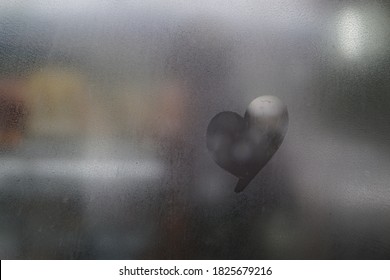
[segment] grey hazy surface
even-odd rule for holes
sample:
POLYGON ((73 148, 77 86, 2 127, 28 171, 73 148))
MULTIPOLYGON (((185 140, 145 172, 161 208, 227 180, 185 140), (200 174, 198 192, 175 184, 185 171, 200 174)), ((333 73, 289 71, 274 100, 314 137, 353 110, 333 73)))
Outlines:
POLYGON ((390 259, 390 5, 385 1, 211 1, 152 0, 148 1, 33 1, 1 1, 0 6, 0 258, 6 259, 390 259), (289 116, 288 132, 278 151, 241 194, 234 193, 236 178, 218 166, 206 149, 206 128, 212 117, 223 111, 233 111, 243 116, 251 100, 264 95, 275 95, 287 105, 289 116))

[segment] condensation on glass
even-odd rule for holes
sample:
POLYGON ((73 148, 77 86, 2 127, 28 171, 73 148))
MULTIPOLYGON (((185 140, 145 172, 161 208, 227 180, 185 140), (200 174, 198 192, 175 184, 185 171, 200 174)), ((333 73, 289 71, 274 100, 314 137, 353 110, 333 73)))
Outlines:
POLYGON ((1 1, 0 6, 0 258, 5 259, 359 259, 381 259, 390 257, 390 8, 386 1, 173 1, 163 0, 141 1, 1 1), (217 165, 206 148, 206 130, 211 119, 220 112, 231 111, 243 116, 251 100, 264 95, 274 95, 286 104, 289 114, 289 126, 283 142, 272 158, 241 193, 233 192, 238 179, 217 165))

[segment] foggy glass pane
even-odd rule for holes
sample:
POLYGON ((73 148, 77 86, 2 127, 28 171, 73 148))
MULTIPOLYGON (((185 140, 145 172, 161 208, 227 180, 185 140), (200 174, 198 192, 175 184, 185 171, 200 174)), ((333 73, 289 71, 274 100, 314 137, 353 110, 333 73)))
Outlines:
POLYGON ((0 258, 9 259, 389 259, 390 253, 390 5, 384 1, 175 1, 161 0, 139 1, 49 1, 33 0, 29 1, 1 1, 0 6, 0 258))

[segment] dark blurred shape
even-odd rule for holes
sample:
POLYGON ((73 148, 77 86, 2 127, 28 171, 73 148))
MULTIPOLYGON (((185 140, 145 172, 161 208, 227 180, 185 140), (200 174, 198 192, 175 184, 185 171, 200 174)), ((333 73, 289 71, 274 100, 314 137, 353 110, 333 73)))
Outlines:
MULTIPOLYGON (((0 225, 3 231, 16 238, 16 242, 14 243, 15 253, 8 255, 7 252, 0 252, 1 258, 13 259, 17 258, 28 259, 72 259, 79 258, 85 255, 85 248, 82 231, 83 231, 82 225, 83 221, 82 212, 84 203, 79 190, 77 190, 78 182, 73 180, 58 180, 51 183, 45 178, 37 178, 31 179, 31 174, 27 173, 18 176, 17 182, 10 176, 2 179, 2 190, 0 198, 0 225)), ((27 165, 32 164, 27 159, 24 164, 27 165)))
POLYGON ((221 167, 239 178, 234 192, 239 192, 243 191, 253 178, 266 164, 278 149, 282 142, 286 133, 288 124, 288 116, 287 107, 277 98, 273 96, 261 96, 252 101, 247 110, 244 118, 233 112, 223 112, 216 115, 210 122, 207 129, 207 146, 213 158, 221 167))
POLYGON ((21 142, 24 132, 27 115, 27 110, 24 98, 22 94, 23 88, 23 82, 18 79, 2 79, 0 82, 0 147, 7 149, 16 147, 21 142))

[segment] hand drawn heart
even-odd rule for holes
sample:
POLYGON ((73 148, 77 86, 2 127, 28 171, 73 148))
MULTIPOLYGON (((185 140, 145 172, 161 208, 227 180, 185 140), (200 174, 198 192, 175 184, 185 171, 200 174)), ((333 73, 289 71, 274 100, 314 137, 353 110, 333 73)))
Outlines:
POLYGON ((208 126, 207 131, 207 147, 215 162, 224 169, 239 178, 234 192, 242 192, 250 182, 272 157, 281 145, 287 130, 288 124, 288 114, 287 107, 283 104, 281 100, 274 96, 261 96, 252 101, 248 107, 243 118, 237 113, 228 111, 222 112, 213 117, 208 126))

